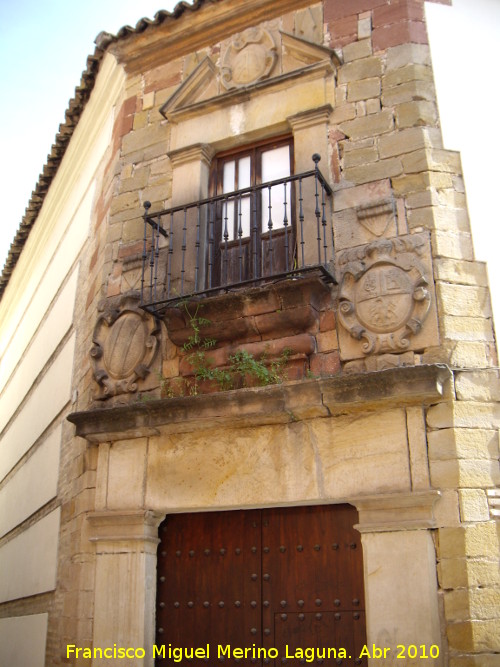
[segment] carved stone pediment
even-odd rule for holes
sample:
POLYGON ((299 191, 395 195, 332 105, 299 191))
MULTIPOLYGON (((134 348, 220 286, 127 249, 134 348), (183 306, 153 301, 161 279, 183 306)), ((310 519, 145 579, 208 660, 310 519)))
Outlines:
MULTIPOLYGON (((282 49, 284 54, 287 54, 296 61, 296 67, 314 64, 326 60, 331 60, 337 66, 341 64, 340 60, 336 52, 328 48, 288 33, 281 32, 282 49)), ((292 69, 293 65, 290 60, 288 66, 285 65, 285 69, 292 69)))
POLYGON ((201 101, 217 95, 218 91, 217 70, 211 59, 207 56, 201 62, 191 73, 160 110, 165 117, 168 111, 173 111, 184 108, 201 101))
POLYGON ((216 64, 208 56, 203 59, 159 110, 167 120, 175 121, 194 112, 199 113, 204 107, 208 109, 220 104, 228 104, 235 96, 244 95, 249 87, 265 87, 275 85, 285 85, 290 77, 311 74, 316 68, 322 77, 325 70, 332 73, 340 61, 334 51, 305 39, 286 33, 258 26, 250 28, 233 36, 222 53, 220 62, 216 64))
POLYGON ((375 241, 369 244, 340 254, 339 263, 342 277, 339 301, 339 319, 344 332, 342 358, 354 358, 372 354, 401 353, 416 347, 412 344, 423 328, 433 300, 432 277, 428 259, 429 255, 427 239, 420 235, 415 235, 375 241))
POLYGON ((95 326, 93 337, 93 344, 90 353, 92 359, 94 376, 99 388, 94 398, 100 400, 123 394, 136 392, 141 381, 148 376, 158 345, 159 326, 155 318, 138 307, 139 295, 134 293, 123 296, 116 302, 104 306, 95 326))

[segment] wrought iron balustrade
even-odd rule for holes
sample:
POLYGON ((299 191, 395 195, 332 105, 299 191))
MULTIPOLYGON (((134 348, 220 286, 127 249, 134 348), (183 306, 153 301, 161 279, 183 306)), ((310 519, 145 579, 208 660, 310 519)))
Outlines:
POLYGON ((141 306, 159 315, 168 304, 187 297, 215 293, 231 289, 299 275, 312 270, 319 271, 326 281, 333 282, 334 241, 331 220, 332 190, 318 167, 320 156, 316 154, 312 156, 315 166, 309 171, 155 212, 150 212, 151 204, 145 201, 141 288, 141 306))

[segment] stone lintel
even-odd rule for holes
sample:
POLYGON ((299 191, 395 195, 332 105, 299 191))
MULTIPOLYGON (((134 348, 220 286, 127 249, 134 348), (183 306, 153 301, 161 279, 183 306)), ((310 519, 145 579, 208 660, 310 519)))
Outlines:
POLYGON ((441 494, 436 490, 430 490, 403 494, 393 494, 372 496, 353 501, 358 510, 360 521, 355 527, 360 533, 389 532, 427 529, 436 527, 433 511, 434 504, 439 498, 441 494))
POLYGON ((155 553, 158 542, 158 526, 165 515, 149 510, 132 510, 128 511, 97 511, 89 514, 87 518, 89 525, 90 541, 98 543, 98 552, 113 550, 119 543, 119 550, 124 551, 124 544, 129 544, 129 550, 135 551, 139 545, 144 545, 143 550, 155 553))
POLYGON ((184 433, 213 429, 290 423, 314 417, 330 417, 337 414, 347 414, 361 411, 387 409, 409 405, 430 405, 447 399, 453 372, 446 366, 437 364, 424 366, 393 368, 373 373, 358 374, 292 382, 266 387, 250 388, 190 397, 158 399, 109 408, 95 409, 70 414, 67 419, 76 425, 76 435, 95 443, 114 441, 161 433, 184 433))

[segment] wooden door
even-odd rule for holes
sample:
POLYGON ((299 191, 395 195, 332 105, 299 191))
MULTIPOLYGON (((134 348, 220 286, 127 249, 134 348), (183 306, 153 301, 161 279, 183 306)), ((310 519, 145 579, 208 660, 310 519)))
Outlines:
POLYGON ((283 664, 366 665, 366 659, 357 659, 366 641, 362 555, 359 534, 353 527, 357 520, 357 511, 349 505, 338 505, 176 515, 169 516, 161 526, 158 554, 157 623, 156 646, 165 646, 165 657, 158 657, 156 665, 230 664, 249 665, 283 664), (169 649, 182 649, 182 656, 169 654, 169 649))

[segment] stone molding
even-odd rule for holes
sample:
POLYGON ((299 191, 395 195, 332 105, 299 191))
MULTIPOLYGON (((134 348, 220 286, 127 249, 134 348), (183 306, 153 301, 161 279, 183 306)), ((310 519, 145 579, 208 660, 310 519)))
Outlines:
POLYGON ((448 400, 453 373, 446 365, 432 365, 394 368, 367 374, 352 374, 321 379, 305 380, 266 387, 250 388, 190 397, 160 399, 103 409, 94 409, 70 414, 67 419, 76 425, 76 435, 95 443, 121 440, 165 433, 185 433, 217 428, 286 423, 317 417, 330 417, 337 414, 411 405, 427 405, 448 400))
POLYGON ((434 504, 441 496, 440 492, 436 490, 416 492, 405 494, 378 495, 352 501, 359 513, 359 523, 354 526, 361 533, 388 532, 414 530, 419 530, 435 528, 436 524, 433 513, 434 504))
POLYGON ((213 148, 207 144, 197 144, 166 152, 171 162, 173 167, 194 162, 198 163, 203 162, 209 167, 215 152, 213 148))
POLYGON ((203 113, 243 102, 262 91, 264 93, 290 86, 292 81, 296 79, 324 78, 335 73, 339 60, 334 51, 280 31, 275 39, 265 26, 254 26, 234 35, 222 58, 220 70, 208 56, 204 58, 161 107, 160 112, 168 121, 178 123, 203 113), (284 49, 296 58, 296 62, 291 69, 283 70, 283 63, 276 65, 284 49))
POLYGON ((331 58, 333 62, 337 67, 342 65, 341 60, 336 52, 329 48, 308 40, 280 30, 282 45, 285 51, 296 59, 306 64, 310 64, 316 62, 322 58, 331 58))
POLYGON ((231 89, 217 96, 201 100, 180 108, 171 107, 170 100, 159 110, 167 120, 173 123, 178 123, 191 118, 197 118, 200 114, 242 103, 250 100, 253 96, 290 88, 294 80, 313 80, 324 79, 335 74, 335 68, 330 61, 326 60, 303 67, 298 70, 293 70, 277 76, 259 81, 244 88, 231 89))
MULTIPOLYGON (((231 2, 196 2, 193 7, 196 11, 187 11, 183 13, 182 20, 168 20, 146 32, 149 48, 144 48, 144 36, 141 32, 127 35, 127 39, 122 39, 111 44, 109 48, 128 73, 140 73, 156 67, 172 57, 172 53, 181 56, 226 39, 228 35, 228 25, 233 34, 246 29, 249 25, 253 25, 279 17, 284 14, 309 6, 311 0, 253 0, 251 4, 246 0, 231 0, 231 2)), ((184 6, 190 10, 190 5, 184 6)))
POLYGON ((294 115, 287 118, 288 123, 294 132, 302 130, 319 125, 323 123, 327 123, 333 108, 330 104, 327 104, 322 106, 307 110, 294 115))
POLYGON ((144 545, 147 551, 155 554, 158 541, 158 526, 164 518, 164 514, 149 510, 128 511, 97 511, 86 516, 89 525, 90 541, 97 543, 97 552, 104 552, 114 549, 113 545, 119 544, 120 550, 124 551, 124 543, 129 543, 129 551, 135 551, 139 545, 144 545))

